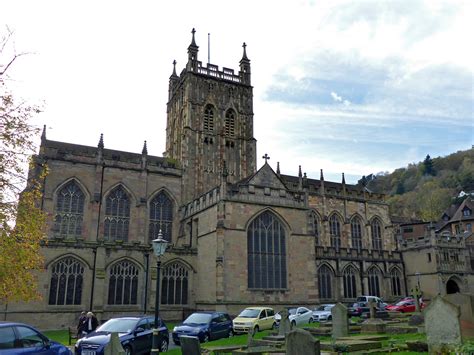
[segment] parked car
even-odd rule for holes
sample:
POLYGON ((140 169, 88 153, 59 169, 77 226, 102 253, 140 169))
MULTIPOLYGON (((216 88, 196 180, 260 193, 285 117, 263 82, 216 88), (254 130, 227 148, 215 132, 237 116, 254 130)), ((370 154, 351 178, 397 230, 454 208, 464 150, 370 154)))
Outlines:
MULTIPOLYGON (((100 355, 104 354, 104 348, 109 343, 111 334, 115 332, 119 334, 119 339, 127 355, 136 354, 146 354, 150 352, 152 347, 152 331, 155 327, 154 316, 139 316, 135 317, 127 317, 113 318, 104 323, 93 332, 78 340, 75 346, 75 355, 100 355)), ((169 340, 169 334, 166 326, 163 321, 159 318, 159 347, 161 352, 167 351, 169 340)))
MULTIPOLYGON (((365 313, 370 313, 370 311, 369 306, 367 302, 357 302, 352 304, 352 306, 348 307, 348 315, 351 316, 361 316, 365 313)), ((386 304, 382 302, 377 304, 376 305, 376 311, 379 312, 384 311, 386 307, 386 304)))
POLYGON ((233 329, 235 333, 242 333, 251 331, 255 333, 261 330, 271 329, 276 327, 275 314, 273 309, 268 307, 250 307, 243 310, 233 321, 233 329))
POLYGON ((71 355, 72 353, 66 346, 51 340, 33 327, 26 324, 14 322, 0 321, 0 354, 6 354, 11 355, 22 354, 66 355, 71 355))
POLYGON ((173 341, 176 345, 180 345, 179 337, 182 335, 193 336, 198 337, 201 342, 205 342, 221 338, 233 336, 233 326, 231 318, 227 313, 210 311, 193 312, 184 322, 174 327, 172 334, 173 341))
POLYGON ((312 311, 313 317, 315 322, 327 321, 332 320, 331 309, 336 305, 334 304, 322 304, 316 308, 312 311))
MULTIPOLYGON (((406 299, 408 300, 404 300, 397 302, 398 303, 392 305, 388 305, 386 308, 387 311, 398 312, 403 312, 401 313, 410 312, 415 312, 416 310, 415 300, 413 299, 406 299)), ((424 304, 422 301, 420 304, 420 308, 422 309, 424 308, 424 304)))
MULTIPOLYGON (((309 309, 305 307, 289 307, 288 309, 289 317, 288 317, 293 326, 302 324, 311 323, 313 322, 313 312, 309 309)), ((275 320, 278 325, 281 321, 281 317, 280 313, 276 313, 278 314, 275 314, 275 320)))
POLYGON ((382 308, 381 305, 385 306, 387 305, 380 297, 374 296, 359 296, 358 298, 357 296, 356 302, 362 302, 367 303, 370 301, 372 301, 376 303, 379 308, 382 308))

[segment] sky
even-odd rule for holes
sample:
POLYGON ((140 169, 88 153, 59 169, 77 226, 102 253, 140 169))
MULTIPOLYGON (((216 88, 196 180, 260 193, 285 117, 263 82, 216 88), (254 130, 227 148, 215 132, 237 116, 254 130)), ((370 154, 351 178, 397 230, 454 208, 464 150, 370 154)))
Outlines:
POLYGON ((323 168, 326 180, 339 181, 344 171, 347 183, 355 183, 364 175, 386 172, 423 160, 427 154, 436 157, 471 148, 474 141, 473 89, 474 49, 471 38, 474 31, 474 1, 363 0, 353 1, 334 0, 186 1, 104 1, 24 1, 2 0, 0 15, 0 34, 6 33, 7 26, 14 33, 13 40, 2 54, 2 63, 10 53, 31 53, 17 59, 9 72, 9 86, 17 96, 42 105, 44 111, 32 122, 39 127, 47 125, 47 139, 85 145, 96 146, 102 132, 106 148, 140 153, 146 139, 149 155, 162 156, 165 149, 166 110, 169 77, 176 59, 178 73, 184 68, 191 39, 191 28, 195 28, 200 61, 207 64, 209 48, 210 63, 238 71, 244 41, 247 45, 247 54, 250 59, 254 92, 254 135, 257 140, 257 166, 263 165, 265 152, 270 156, 269 164, 275 169, 279 161, 282 174, 297 175, 299 164, 309 178, 319 178, 319 171, 323 168))

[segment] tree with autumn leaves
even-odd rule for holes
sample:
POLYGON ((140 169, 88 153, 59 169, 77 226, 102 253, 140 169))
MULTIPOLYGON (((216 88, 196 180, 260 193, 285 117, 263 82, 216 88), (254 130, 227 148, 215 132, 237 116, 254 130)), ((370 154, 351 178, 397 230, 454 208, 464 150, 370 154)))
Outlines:
POLYGON ((27 174, 31 155, 34 151, 34 142, 40 131, 31 124, 31 119, 40 112, 39 106, 31 105, 15 97, 8 86, 9 82, 8 72, 24 53, 18 54, 11 50, 13 33, 7 29, 6 35, 0 38, 0 303, 35 300, 39 298, 36 276, 37 271, 44 269, 44 260, 40 252, 40 245, 44 241, 45 215, 41 209, 42 181, 47 169, 37 166, 30 170, 34 172, 28 179, 27 174))

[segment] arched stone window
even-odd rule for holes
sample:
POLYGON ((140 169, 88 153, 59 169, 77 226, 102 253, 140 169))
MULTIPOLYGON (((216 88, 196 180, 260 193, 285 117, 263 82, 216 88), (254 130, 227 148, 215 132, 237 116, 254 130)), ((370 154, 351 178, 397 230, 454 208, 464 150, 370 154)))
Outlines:
POLYGON ((322 299, 328 299, 332 298, 332 291, 333 273, 331 269, 331 268, 326 265, 323 264, 318 270, 318 279, 319 297, 322 299))
POLYGON ((188 297, 189 273, 187 268, 182 264, 178 262, 174 262, 163 269, 162 285, 161 294, 161 304, 180 304, 184 305, 188 303, 188 297))
POLYGON ((123 260, 115 264, 110 268, 109 275, 108 304, 113 305, 120 305, 137 304, 139 268, 135 264, 127 260, 123 260))
POLYGON ((225 121, 225 136, 230 137, 234 137, 235 133, 235 112, 231 109, 226 112, 225 121))
POLYGON ((368 277, 369 295, 373 296, 377 296, 380 297, 380 272, 378 268, 374 267, 372 267, 368 272, 368 277))
POLYGON ((204 111, 203 127, 203 131, 206 132, 212 133, 214 130, 214 111, 212 105, 207 105, 204 111))
POLYGON ((116 186, 108 195, 106 201, 106 207, 104 225, 104 239, 111 241, 127 241, 128 239, 129 224, 130 218, 130 199, 122 186, 116 186))
POLYGON ((158 238, 158 235, 161 229, 163 238, 171 242, 172 238, 173 205, 171 200, 166 193, 162 191, 156 195, 150 203, 149 224, 149 240, 150 242, 154 239, 158 238))
POLYGON ((360 217, 356 216, 351 220, 351 235, 352 247, 358 249, 359 251, 362 247, 362 225, 360 217))
POLYGON ((319 218, 316 213, 312 212, 310 215, 310 233, 314 236, 315 242, 316 245, 320 245, 320 222, 319 218))
POLYGON ((76 181, 72 180, 67 183, 58 191, 55 212, 55 225, 54 229, 57 235, 67 238, 70 237, 81 237, 82 233, 82 228, 85 196, 76 181))
POLYGON ((333 247, 340 248, 341 246, 341 224, 339 219, 337 215, 333 214, 329 219, 329 225, 331 241, 331 246, 333 247))
POLYGON ((374 218, 371 223, 372 244, 372 248, 376 250, 382 250, 382 232, 381 223, 379 219, 378 218, 374 218))
POLYGON ((81 301, 83 281, 83 277, 85 268, 83 264, 74 257, 65 257, 52 265, 48 305, 80 305, 81 301))
POLYGON ((356 298, 357 296, 357 290, 356 277, 357 273, 356 269, 352 266, 348 266, 344 271, 343 273, 344 293, 344 298, 356 298))
POLYGON ((393 268, 390 273, 392 295, 396 296, 400 296, 402 294, 401 283, 401 274, 399 270, 395 268, 393 268))
POLYGON ((265 211, 252 221, 249 226, 247 232, 248 260, 248 287, 262 289, 281 289, 287 287, 285 230, 282 224, 274 214, 268 211, 265 211))

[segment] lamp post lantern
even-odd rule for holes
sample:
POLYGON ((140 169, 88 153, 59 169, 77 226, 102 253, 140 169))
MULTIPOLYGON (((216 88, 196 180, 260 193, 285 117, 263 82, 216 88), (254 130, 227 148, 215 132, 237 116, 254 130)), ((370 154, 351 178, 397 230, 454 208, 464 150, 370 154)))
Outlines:
POLYGON ((158 234, 158 238, 152 241, 153 251, 157 259, 157 275, 156 288, 155 311, 155 328, 153 329, 153 333, 151 355, 158 355, 160 350, 159 337, 159 322, 158 317, 159 313, 160 295, 160 272, 161 262, 160 258, 165 252, 168 244, 168 240, 163 239, 161 229, 158 234))

